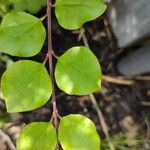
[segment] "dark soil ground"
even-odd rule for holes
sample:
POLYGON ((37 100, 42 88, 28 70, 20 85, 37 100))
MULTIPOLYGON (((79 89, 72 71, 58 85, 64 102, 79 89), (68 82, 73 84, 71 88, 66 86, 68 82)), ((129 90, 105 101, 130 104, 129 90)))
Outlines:
MULTIPOLYGON (((150 80, 138 80, 130 79, 130 81, 134 81, 134 84, 130 85, 126 85, 126 81, 122 75, 117 71, 117 63, 128 51, 128 49, 119 49, 117 46, 116 41, 111 31, 108 19, 106 13, 102 16, 94 21, 86 23, 83 28, 85 29, 85 34, 90 47, 93 52, 99 60, 101 65, 104 77, 102 83, 102 88, 101 92, 94 94, 96 98, 99 108, 102 112, 110 135, 114 141, 114 145, 123 145, 125 149, 118 148, 118 150, 150 150, 149 140, 150 136, 150 102, 150 80), (132 140, 137 143, 132 144, 128 142, 122 144, 122 137, 130 141, 132 140), (122 76, 121 80, 121 84, 118 84, 116 78, 118 76, 122 76), (112 76, 111 80, 107 79, 112 76), (114 138, 116 135, 118 138, 114 138)), ((93 120, 102 139, 105 139, 105 134, 102 128, 96 111, 89 97, 90 96, 71 96, 67 95, 61 91, 57 87, 56 89, 57 107, 61 116, 78 113, 86 116, 93 120)), ((13 142, 15 144, 18 135, 23 126, 31 122, 36 121, 49 121, 51 117, 52 109, 51 101, 49 102, 41 108, 29 112, 13 114, 9 114, 11 123, 4 125, 1 129, 13 142)), ((53 49, 57 55, 61 55, 69 48, 76 45, 83 45, 83 41, 78 41, 78 34, 74 32, 65 30, 58 25, 56 20, 53 15, 53 27, 52 31, 53 35, 53 49)), ((42 52, 37 56, 32 59, 42 62, 44 59, 47 50, 47 46, 45 42, 42 52)), ((6 112, 5 104, 3 100, 0 100, 0 112, 1 114, 6 112)), ((8 143, 4 144, 0 141, 0 150, 10 149, 10 145, 8 143)), ((106 140, 105 142, 106 145, 102 145, 104 150, 109 149, 106 140)), ((1 63, 1 75, 5 67, 4 63, 1 63)), ((40 16, 44 15, 45 11, 43 11, 38 15, 40 16)), ((18 58, 10 57, 14 60, 18 60, 18 58)), ((44 20, 45 25, 46 27, 46 20, 44 20)), ((90 72, 93 74, 95 72, 90 72)))

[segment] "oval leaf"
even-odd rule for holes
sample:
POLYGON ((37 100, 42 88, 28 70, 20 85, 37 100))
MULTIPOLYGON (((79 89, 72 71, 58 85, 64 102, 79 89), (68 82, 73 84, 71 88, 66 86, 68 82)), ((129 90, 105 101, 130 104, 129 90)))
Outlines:
POLYGON ((17 140, 17 150, 55 150, 57 143, 57 139, 56 132, 52 124, 51 123, 41 122, 33 122, 25 127, 22 131, 18 139, 17 140))
POLYGON ((70 115, 63 117, 60 121, 58 135, 59 141, 61 145, 64 150, 100 150, 100 139, 97 133, 93 122, 89 119, 81 115, 70 115))
POLYGON ((7 14, 2 21, 0 28, 0 51, 14 56, 27 57, 33 56, 40 52, 41 49, 45 40, 46 32, 41 20, 31 15, 24 12, 13 12, 8 14, 7 14))
POLYGON ((9 67, 4 73, 1 81, 2 91, 4 98, 6 102, 7 111, 10 112, 20 112, 27 111, 40 107, 46 103, 49 99, 51 95, 52 91, 51 81, 47 71, 44 66, 43 64, 32 61, 26 60, 22 60, 17 62, 16 62, 9 67))
POLYGON ((97 91, 100 90, 101 86, 101 71, 99 63, 97 59, 93 53, 88 49, 82 46, 78 46, 80 47, 74 47, 70 49, 61 56, 58 59, 58 61, 56 65, 55 74, 56 81, 59 88, 65 92, 71 95, 84 95, 92 93, 97 91))
POLYGON ((80 28, 85 22, 93 20, 102 15, 106 9, 106 5, 104 4, 102 0, 64 0, 56 0, 55 7, 55 13, 59 23, 62 27, 67 29, 74 30, 80 28))

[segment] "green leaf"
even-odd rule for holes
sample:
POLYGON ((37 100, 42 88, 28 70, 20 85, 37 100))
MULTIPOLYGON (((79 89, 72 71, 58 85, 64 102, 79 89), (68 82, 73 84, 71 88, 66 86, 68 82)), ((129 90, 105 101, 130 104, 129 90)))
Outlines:
POLYGON ((14 56, 27 57, 33 56, 40 52, 41 49, 45 40, 46 32, 41 20, 31 15, 24 12, 11 12, 13 13, 8 13, 3 19, 0 28, 0 51, 14 56))
POLYGON ((4 98, 6 102, 7 111, 10 112, 20 112, 32 110, 36 108, 40 107, 46 103, 49 99, 51 95, 52 91, 51 81, 47 71, 43 64, 28 60, 22 60, 12 64, 4 73, 1 80, 2 91, 4 98))
POLYGON ((39 12, 42 7, 46 6, 46 2, 48 1, 45 0, 10 0, 10 2, 14 4, 14 9, 18 11, 28 11, 35 14, 39 12))
POLYGON ((64 150, 100 150, 100 139, 97 133, 93 122, 89 119, 81 115, 69 115, 62 118, 61 118, 59 126, 58 137, 59 141, 61 145, 64 150))
POLYGON ((80 28, 85 22, 93 20, 102 15, 106 9, 106 5, 104 4, 102 0, 64 0, 56 0, 55 7, 55 13, 59 23, 62 27, 68 29, 72 30, 80 28))
POLYGON ((100 90, 101 86, 101 71, 99 63, 97 59, 93 53, 88 49, 82 46, 77 46, 79 47, 74 47, 65 52, 63 55, 58 58, 58 61, 56 65, 55 74, 56 82, 59 88, 65 92, 71 95, 84 95, 92 93, 97 91, 100 90))
POLYGON ((22 131, 18 139, 17 140, 17 150, 55 150, 57 143, 57 138, 55 129, 51 123, 41 122, 33 122, 25 127, 22 131))

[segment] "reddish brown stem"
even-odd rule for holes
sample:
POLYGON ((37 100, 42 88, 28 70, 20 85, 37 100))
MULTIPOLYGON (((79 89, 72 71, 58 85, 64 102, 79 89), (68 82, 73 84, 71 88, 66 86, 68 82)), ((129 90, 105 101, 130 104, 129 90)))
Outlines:
MULTIPOLYGON (((47 23, 48 31, 48 51, 49 63, 49 67, 50 75, 53 83, 53 64, 52 49, 52 41, 51 26, 51 0, 47 0, 47 9, 48 19, 47 23)), ((53 98, 51 99, 55 100, 55 95, 54 97, 55 93, 54 88, 53 86, 53 92, 52 96, 53 98)), ((51 85, 54 86, 54 84, 51 85)))
MULTIPOLYGON (((48 20, 47 20, 48 36, 48 51, 49 67, 49 71, 52 83, 52 99, 53 107, 53 111, 54 125, 56 129, 56 133, 57 132, 58 124, 58 117, 57 119, 58 112, 56 104, 56 98, 54 84, 54 79, 53 64, 53 57, 52 42, 52 29, 51 16, 51 12, 52 0, 47 0, 47 16, 48 20)), ((59 146, 58 145, 56 149, 59 150, 59 146)))
MULTIPOLYGON (((52 42, 52 35, 51 31, 52 31, 51 25, 52 27, 51 22, 51 0, 47 0, 47 9, 48 19, 47 23, 48 31, 48 52, 49 66, 49 71, 52 82, 52 102, 54 103, 56 100, 54 85, 54 79, 53 64, 53 57, 52 42)), ((57 124, 55 124, 56 126, 57 128, 57 124)), ((53 110, 54 112, 56 111, 54 110, 53 110)), ((52 107, 55 108, 57 107, 52 107)))

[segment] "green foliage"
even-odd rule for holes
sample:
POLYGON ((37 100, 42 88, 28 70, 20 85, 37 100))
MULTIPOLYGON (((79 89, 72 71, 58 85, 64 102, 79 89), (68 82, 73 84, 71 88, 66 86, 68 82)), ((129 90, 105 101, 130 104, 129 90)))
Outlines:
POLYGON ((14 56, 27 57, 36 55, 41 49, 45 40, 45 36, 46 34, 45 29, 40 19, 37 18, 31 15, 24 12, 15 12, 7 14, 3 19, 0 28, 0 51, 14 56))
POLYGON ((61 90, 62 89, 65 92, 72 95, 72 94, 77 95, 84 95, 92 93, 97 91, 100 90, 101 86, 101 72, 99 63, 97 59, 93 53, 88 49, 82 46, 77 46, 79 47, 75 47, 71 48, 65 52, 62 56, 59 57, 57 62, 55 72, 55 76, 57 84, 61 90))
POLYGON ((57 142, 57 138, 55 129, 51 123, 41 122, 33 122, 25 127, 22 131, 17 141, 17 150, 55 150, 57 142))
POLYGON ((81 115, 68 115, 68 116, 61 118, 60 122, 59 127, 58 137, 61 145, 64 150, 100 150, 100 140, 95 128, 95 127, 92 121, 89 119, 81 115))
MULTIPOLYGON (((99 136, 96 131, 94 124, 91 120, 81 115, 73 115, 73 114, 61 118, 58 130, 58 139, 63 149, 64 150, 100 150, 100 140, 99 136)), ((25 127, 22 131, 17 141, 17 150, 49 150, 55 150, 57 142, 56 133, 56 131, 51 123, 41 122, 33 122, 25 127)))
POLYGON ((55 5, 55 13, 59 23, 63 28, 74 30, 80 28, 85 22, 90 21, 95 19, 101 15, 103 14, 106 9, 106 5, 104 4, 102 0, 64 0, 56 0, 55 5))
POLYGON ((1 81, 2 91, 4 98, 6 102, 7 111, 10 112, 19 112, 28 111, 39 107, 45 104, 49 99, 51 95, 52 90, 51 83, 48 73, 43 64, 27 60, 23 60, 16 62, 9 67, 5 72, 2 77, 1 81))
MULTIPOLYGON (((17 150, 55 150, 57 143, 57 136, 60 143, 64 150, 100 150, 100 139, 97 133, 93 122, 89 119, 80 115, 71 115, 60 118, 60 123, 58 129, 58 136, 56 131, 51 123, 38 122, 27 125, 23 130, 17 141, 17 150)), ((52 82, 44 65, 45 60, 43 64, 28 60, 21 60, 12 64, 4 73, 1 80, 2 92, 6 103, 7 111, 10 112, 18 112, 29 111, 40 107, 48 101, 52 92, 52 82)), ((78 47, 73 47, 68 50, 61 56, 58 59, 55 70, 55 76, 58 87, 65 92, 71 95, 85 95, 101 90, 101 69, 98 61, 94 54, 89 49, 82 46, 76 46, 78 47)), ((30 57, 35 55, 40 52, 45 40, 46 32, 41 20, 25 12, 11 12, 3 18, 0 28, 0 52, 14 56, 25 57, 30 57)), ((105 11, 106 7, 102 0, 56 0, 55 7, 55 14, 61 26, 67 29, 78 29, 87 21, 93 20, 101 15, 105 11)), ((32 13, 36 13, 46 4, 46 0, 10 0, 14 5, 15 10, 24 10, 32 13)), ((56 119, 53 114, 52 121, 56 119)), ((7 58, 3 60, 7 62, 7 58)))
POLYGON ((31 13, 35 13, 34 14, 38 12, 39 12, 42 7, 46 6, 46 4, 47 0, 9 0, 13 5, 14 3, 14 10, 19 11, 27 11, 31 13))

